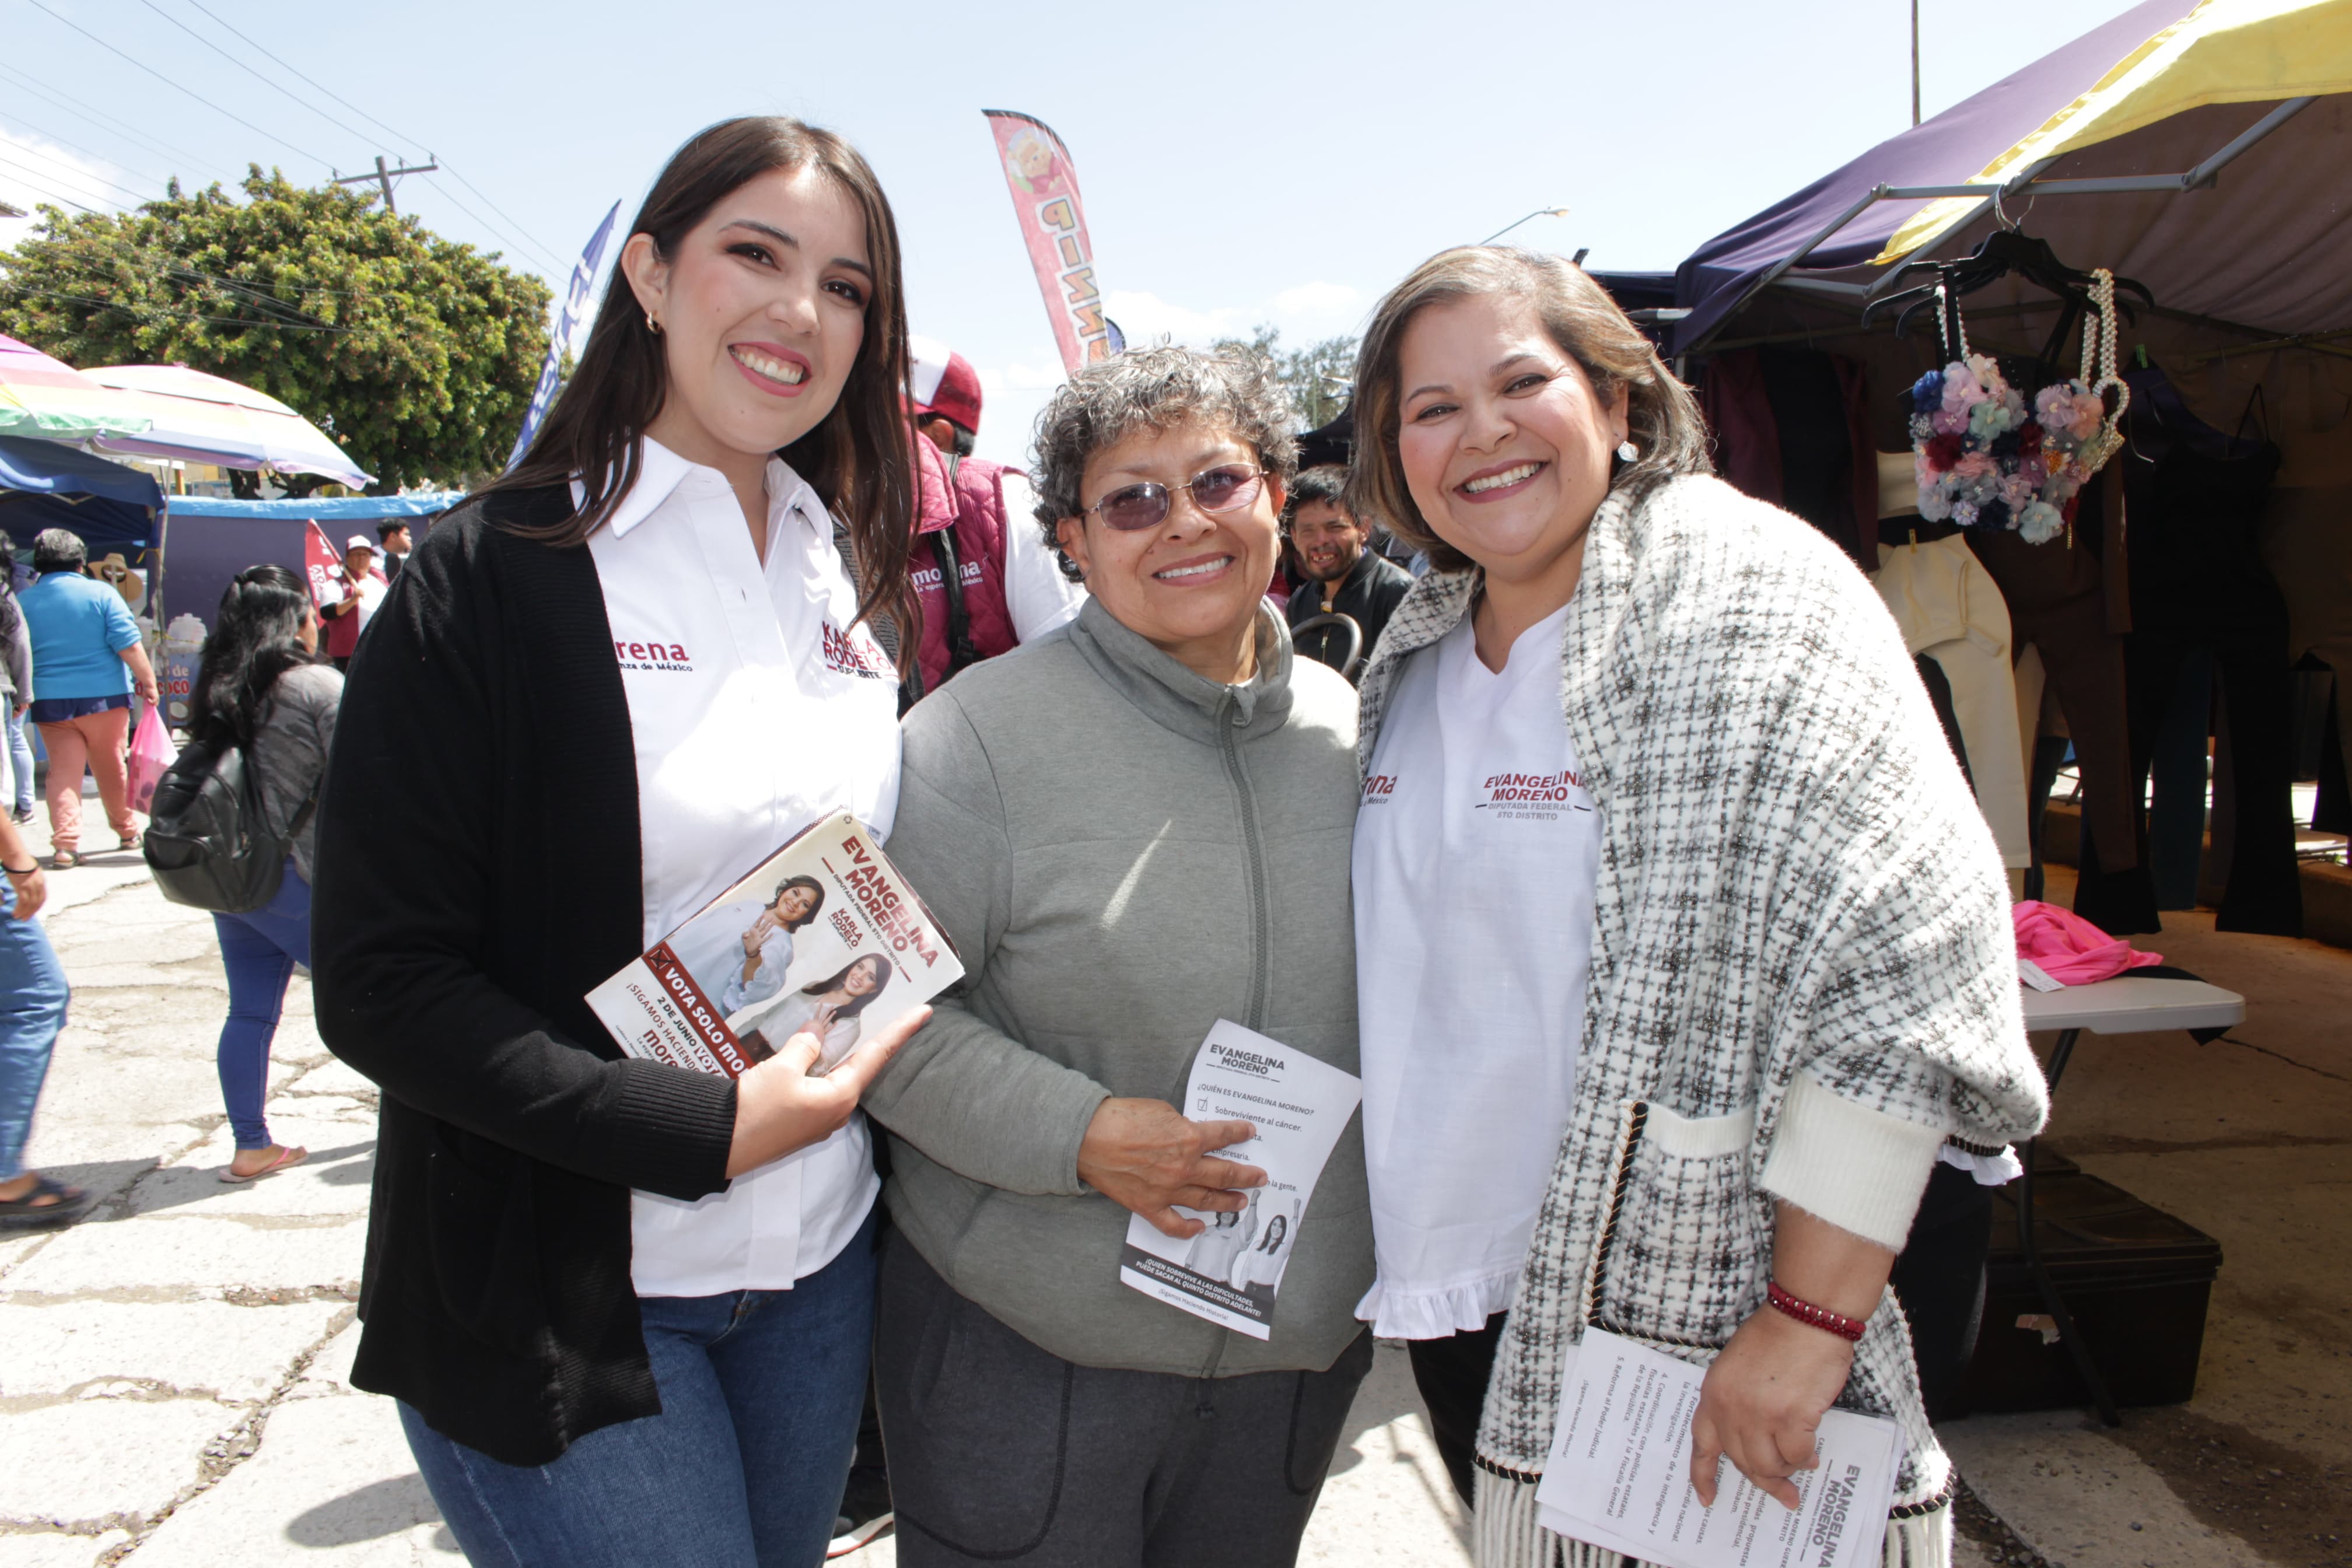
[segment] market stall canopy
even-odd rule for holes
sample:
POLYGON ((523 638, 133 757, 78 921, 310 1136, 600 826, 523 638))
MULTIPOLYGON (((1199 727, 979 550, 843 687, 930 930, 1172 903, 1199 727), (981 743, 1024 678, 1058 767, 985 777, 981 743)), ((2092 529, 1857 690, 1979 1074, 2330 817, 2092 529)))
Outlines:
POLYGON ((152 420, 128 405, 120 395, 44 353, 10 337, 0 335, 0 436, 34 437, 57 441, 79 441, 104 435, 131 435, 149 429, 152 420))
POLYGON ((381 523, 413 519, 413 530, 421 541, 430 520, 466 499, 461 492, 437 492, 395 496, 253 500, 190 496, 169 496, 165 597, 172 614, 193 613, 209 626, 225 590, 238 572, 259 563, 275 562, 301 575, 305 570, 304 541, 314 520, 339 550, 354 532, 375 537, 381 523))
POLYGON ((1898 259, 1966 253, 2005 216, 2083 265, 2099 265, 2147 282, 2168 315, 2210 316, 2285 337, 2352 325, 2352 0, 2147 0, 1934 119, 1895 137, 1703 246, 1678 268, 1671 353, 1695 353, 1768 286, 1861 301, 1898 259))
POLYGON ((179 365, 123 365, 97 368, 86 373, 90 380, 114 392, 153 423, 141 434, 99 437, 98 444, 110 450, 253 470, 317 474, 357 489, 373 481, 373 476, 358 468, 334 440, 281 402, 234 382, 179 365))
POLYGON ((156 536, 156 521, 164 501, 155 479, 143 471, 85 453, 55 441, 0 437, 0 525, 21 550, 28 549, 35 535, 50 527, 68 528, 83 538, 94 559, 111 550, 143 550, 156 536))

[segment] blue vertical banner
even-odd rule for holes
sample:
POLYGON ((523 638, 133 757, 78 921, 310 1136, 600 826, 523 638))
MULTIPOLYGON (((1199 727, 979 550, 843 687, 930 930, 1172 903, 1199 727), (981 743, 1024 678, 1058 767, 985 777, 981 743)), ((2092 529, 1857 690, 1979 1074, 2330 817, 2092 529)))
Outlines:
POLYGON ((550 341, 547 354, 517 441, 508 459, 507 469, 511 470, 525 455, 558 389, 562 359, 585 312, 589 293, 617 216, 619 202, 614 204, 599 226, 572 273, 564 302, 550 341))

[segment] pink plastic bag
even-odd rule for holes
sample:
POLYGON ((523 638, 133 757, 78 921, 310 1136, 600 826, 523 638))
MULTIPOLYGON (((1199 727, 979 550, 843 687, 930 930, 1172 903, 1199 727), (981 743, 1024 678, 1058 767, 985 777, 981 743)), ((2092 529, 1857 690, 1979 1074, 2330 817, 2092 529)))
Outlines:
POLYGON ((2014 905, 2012 914, 2019 958, 2033 962, 2053 980, 2063 985, 2088 984, 2131 970, 2161 963, 2161 954, 2136 951, 2127 941, 2114 938, 2075 914, 2045 902, 2028 900, 2014 905))
POLYGON ((132 738, 128 759, 129 804, 132 811, 142 814, 149 813, 155 790, 176 756, 157 705, 149 705, 132 738))

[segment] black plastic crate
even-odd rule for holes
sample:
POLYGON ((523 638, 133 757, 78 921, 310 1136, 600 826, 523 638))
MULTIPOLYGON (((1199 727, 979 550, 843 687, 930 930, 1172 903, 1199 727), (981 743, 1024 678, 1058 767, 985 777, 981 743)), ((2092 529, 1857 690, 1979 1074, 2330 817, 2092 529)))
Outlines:
MULTIPOLYGON (((2212 1237, 2053 1154, 2043 1153, 2035 1166, 2036 1238, 2041 1256, 2116 1405, 2181 1404, 2193 1395, 2210 1290, 2221 1264, 2221 1247, 2212 1237)), ((2066 1346, 2056 1340, 2049 1311, 2018 1247, 2017 1183, 1996 1191, 1985 1310, 1968 1379, 1966 1407, 1985 1413, 2087 1406, 2091 1400, 2066 1346)))

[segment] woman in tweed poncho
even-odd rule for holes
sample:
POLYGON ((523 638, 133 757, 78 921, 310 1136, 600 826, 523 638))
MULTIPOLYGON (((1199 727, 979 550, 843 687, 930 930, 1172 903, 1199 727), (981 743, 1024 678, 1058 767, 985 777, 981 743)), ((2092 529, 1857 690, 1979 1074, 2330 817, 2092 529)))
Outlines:
POLYGON ((1885 1282, 1945 1139, 1997 1145, 2039 1128, 2047 1101, 2023 1033, 2002 867, 1890 622, 1866 581, 1807 525, 1710 479, 1695 404, 1604 292, 1570 263, 1517 250, 1468 247, 1433 257, 1383 300, 1360 352, 1353 503, 1430 553, 1434 567, 1395 613, 1362 682, 1360 754, 1368 782, 1354 847, 1365 1122, 1380 1276, 1359 1314, 1413 1342, 1414 1365, 1458 1485, 1474 1491, 1484 1568, 1603 1567, 1614 1555, 1543 1530, 1533 1500, 1554 1430, 1566 1354, 1593 1323, 1710 1365, 1693 1429, 1692 1485, 1711 1500, 1724 1460, 1785 1501, 1832 1405, 1897 1419, 1909 1440, 1885 1539, 1890 1565, 1947 1563, 1950 1468, 1923 1415, 1906 1329, 1885 1282))

